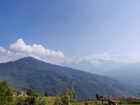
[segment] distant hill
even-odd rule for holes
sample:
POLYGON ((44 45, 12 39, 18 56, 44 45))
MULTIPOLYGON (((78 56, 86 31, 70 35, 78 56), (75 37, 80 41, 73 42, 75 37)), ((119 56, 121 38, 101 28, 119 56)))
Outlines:
POLYGON ((140 71, 140 63, 136 63, 134 64, 130 64, 124 67, 111 71, 106 72, 101 75, 106 76, 113 78, 114 78, 119 81, 122 82, 132 84, 139 84, 140 86, 140 75, 139 77, 140 71))
POLYGON ((34 91, 39 92, 42 94, 47 93, 52 96, 64 91, 65 91, 66 88, 73 89, 77 92, 78 96, 78 100, 83 100, 88 99, 95 98, 95 94, 97 93, 105 96, 110 95, 110 97, 130 97, 128 96, 134 97, 138 97, 140 89, 140 86, 125 84, 117 81, 117 80, 110 78, 93 74, 86 72, 66 67, 63 67, 43 62, 35 59, 31 57, 26 57, 13 62, 1 63, 0 66, 0 81, 7 80, 9 85, 16 89, 25 90, 27 90, 30 86, 33 90, 34 91))

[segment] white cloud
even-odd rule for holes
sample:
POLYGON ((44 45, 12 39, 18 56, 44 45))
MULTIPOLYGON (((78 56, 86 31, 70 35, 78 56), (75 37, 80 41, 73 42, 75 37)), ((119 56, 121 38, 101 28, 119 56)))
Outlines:
POLYGON ((18 39, 17 42, 11 45, 10 46, 10 51, 8 51, 2 47, 0 47, 0 63, 9 62, 7 61, 12 61, 25 57, 31 56, 39 60, 41 60, 45 62, 60 65, 62 63, 78 63, 83 61, 87 61, 93 65, 93 66, 97 66, 102 64, 100 60, 107 61, 113 61, 121 63, 135 63, 140 62, 140 55, 138 56, 132 56, 124 55, 126 56, 118 55, 110 55, 105 52, 106 53, 99 54, 95 54, 87 56, 80 56, 80 54, 78 53, 74 56, 70 57, 66 55, 65 57, 64 55, 61 51, 57 51, 57 52, 52 50, 46 49, 41 45, 39 45, 33 44, 33 46, 29 45, 26 45, 22 39, 18 39))
POLYGON ((29 54, 33 54, 41 56, 55 56, 61 58, 65 57, 64 56, 64 54, 60 51, 57 52, 52 50, 46 49, 41 45, 39 45, 33 44, 33 46, 27 45, 26 45, 22 39, 18 39, 17 42, 11 45, 10 46, 10 51, 15 52, 25 53, 29 54))
POLYGON ((5 53, 7 51, 2 47, 0 47, 0 53, 5 53))
POLYGON ((8 51, 2 54, 0 54, 0 63, 4 63, 9 61, 13 61, 27 56, 26 54, 19 53, 15 53, 8 51))
POLYGON ((120 56, 112 59, 115 61, 121 63, 127 63, 127 64, 140 62, 140 56, 120 56))
POLYGON ((88 61, 95 60, 93 61, 101 60, 105 60, 103 61, 110 60, 111 60, 110 56, 106 53, 102 53, 104 54, 96 54, 88 56, 80 57, 76 60, 76 63, 80 62, 84 60, 88 61))
POLYGON ((102 63, 98 61, 95 61, 91 60, 90 63, 96 67, 97 66, 102 63))

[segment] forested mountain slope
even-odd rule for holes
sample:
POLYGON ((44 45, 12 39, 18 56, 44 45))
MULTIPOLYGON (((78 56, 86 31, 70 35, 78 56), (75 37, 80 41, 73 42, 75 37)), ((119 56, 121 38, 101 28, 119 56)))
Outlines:
POLYGON ((35 91, 42 93, 42 94, 47 93, 50 95, 56 95, 61 92, 65 90, 65 88, 67 88, 74 89, 77 93, 80 101, 81 100, 92 98, 95 98, 95 94, 97 93, 105 96, 109 95, 112 97, 126 97, 133 96, 138 97, 138 94, 140 90, 138 84, 137 86, 125 84, 117 81, 117 80, 110 78, 93 74, 86 72, 69 68, 65 67, 63 67, 47 63, 37 60, 31 57, 26 57, 13 62, 1 63, 0 66, 0 79, 1 81, 6 80, 8 81, 9 85, 16 89, 20 89, 25 90, 29 88, 30 87, 35 91))

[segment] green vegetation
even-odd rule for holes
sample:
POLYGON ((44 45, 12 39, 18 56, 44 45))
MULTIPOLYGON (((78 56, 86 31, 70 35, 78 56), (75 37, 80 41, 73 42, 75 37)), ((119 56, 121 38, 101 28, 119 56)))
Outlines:
POLYGON ((86 103, 85 101, 85 105, 88 105, 87 101, 86 103))
POLYGON ((14 103, 13 104, 14 100, 14 96, 13 93, 14 95, 14 90, 10 87, 8 86, 7 81, 2 81, 4 82, 0 82, 0 105, 13 105, 14 103))
POLYGON ((101 100, 103 97, 104 96, 99 96, 99 94, 96 94, 96 98, 97 100, 101 100))
POLYGON ((16 101, 16 105, 24 105, 25 103, 25 98, 21 96, 22 97, 17 98, 16 101))
MULTIPOLYGON (((74 90, 70 90, 67 88, 66 90, 55 97, 45 96, 46 97, 41 97, 40 98, 39 93, 33 92, 31 88, 28 89, 27 92, 29 95, 25 96, 15 96, 19 94, 19 91, 16 92, 15 90, 8 86, 7 82, 5 81, 2 82, 0 82, 0 105, 105 105, 109 102, 101 100, 100 102, 100 99, 101 95, 100 97, 97 93, 96 96, 98 100, 93 100, 93 99, 91 100, 78 102, 77 99, 77 94, 74 90)), ((140 100, 131 98, 123 98, 120 100, 118 100, 115 102, 121 105, 127 105, 125 104, 132 105, 140 105, 140 100)))
POLYGON ((15 96, 20 94, 18 90, 16 94, 16 91, 15 90, 8 86, 7 81, 2 81, 4 82, 0 82, 0 105, 45 105, 46 103, 46 101, 38 100, 37 100, 39 96, 39 93, 34 92, 33 93, 31 88, 30 87, 27 91, 27 92, 29 96, 15 96))
POLYGON ((72 79, 65 77, 53 71, 47 70, 41 70, 35 69, 35 67, 33 67, 33 63, 34 65, 42 64, 42 63, 41 61, 36 60, 32 58, 26 61, 23 61, 27 59, 24 59, 13 62, 9 62, 4 64, 0 64, 0 80, 7 80, 10 86, 18 90, 21 90, 26 91, 29 87, 33 89, 31 90, 34 91, 39 92, 42 96, 46 93, 50 96, 55 96, 60 93, 65 91, 64 90, 67 88, 72 89, 73 86, 74 88, 74 89, 77 93, 78 99, 77 97, 78 102, 80 100, 85 100, 93 98, 95 98, 95 96, 96 92, 100 94, 105 94, 105 92, 98 86, 94 84, 86 83, 72 79), (33 59, 33 62, 32 60, 33 59))
POLYGON ((49 94, 45 93, 45 96, 48 97, 48 95, 49 94))
MULTIPOLYGON (((71 89, 70 90, 74 89, 77 94, 77 100, 79 101, 83 101, 87 100, 96 99, 96 95, 97 93, 103 96, 107 97, 108 93, 110 97, 126 97, 133 96, 138 97, 138 94, 140 90, 139 85, 135 86, 136 85, 130 85, 121 83, 113 79, 106 77, 100 76, 93 74, 65 67, 63 67, 46 63, 35 59, 30 57, 28 57, 12 62, 11 62, 0 64, 0 81, 4 81, 4 80, 8 81, 9 86, 17 90, 20 90, 27 91, 29 87, 33 90, 31 91, 39 92, 42 97, 46 92, 51 98, 51 96, 55 96, 60 93, 65 91, 64 90, 67 88, 71 89)), ((35 94, 33 95, 38 95, 36 94, 35 94)))
POLYGON ((76 97, 77 99, 77 95, 75 91, 73 90, 69 91, 68 87, 65 92, 58 95, 55 99, 54 105, 68 105, 70 101, 71 102, 75 102, 76 104, 77 100, 76 97))
POLYGON ((33 93, 31 88, 30 87, 27 91, 27 95, 30 96, 32 96, 33 93))

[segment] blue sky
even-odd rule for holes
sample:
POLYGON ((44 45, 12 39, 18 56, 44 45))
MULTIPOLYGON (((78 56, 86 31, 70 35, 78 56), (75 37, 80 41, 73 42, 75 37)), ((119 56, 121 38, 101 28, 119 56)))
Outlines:
POLYGON ((138 0, 79 0, 61 0, 57 1, 53 0, 43 0, 39 1, 35 0, 1 0, 0 3, 0 63, 6 62, 11 60, 15 60, 27 56, 32 56, 38 59, 42 60, 46 62, 74 68, 92 72, 112 70, 125 65, 128 64, 140 62, 140 1, 138 0))

